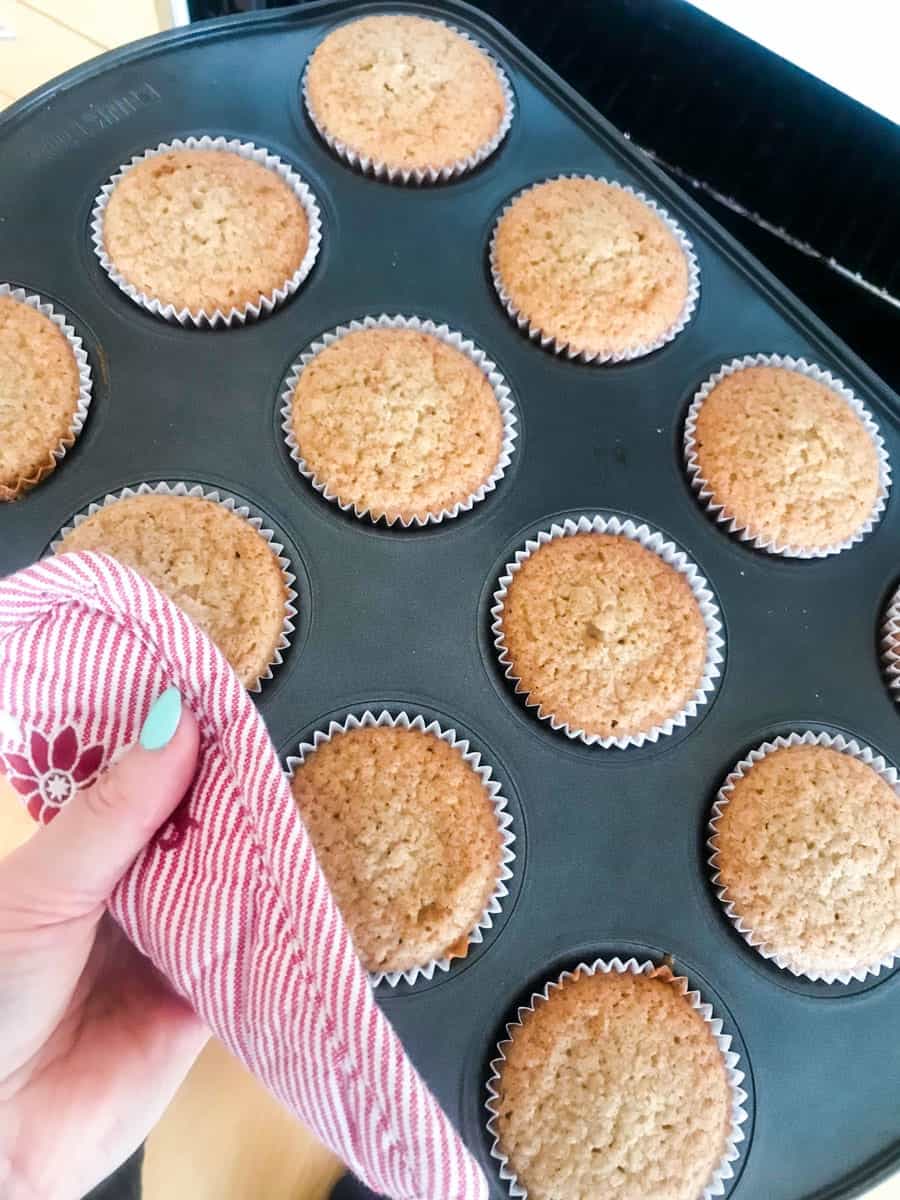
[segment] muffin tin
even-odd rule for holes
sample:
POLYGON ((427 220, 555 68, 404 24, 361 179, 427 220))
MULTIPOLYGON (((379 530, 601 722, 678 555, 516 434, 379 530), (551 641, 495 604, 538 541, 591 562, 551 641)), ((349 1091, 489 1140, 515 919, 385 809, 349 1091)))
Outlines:
POLYGON ((771 1200, 824 1200, 855 1195, 899 1164, 900 983, 894 970, 843 987, 798 979, 757 955, 730 924, 708 877, 705 843, 712 801, 729 770, 753 745, 797 729, 855 736, 895 765, 900 761, 900 717, 883 678, 878 639, 884 607, 897 582, 900 512, 893 492, 878 525, 859 545, 827 559, 803 562, 756 552, 710 518, 693 495, 681 452, 685 413, 699 384, 734 357, 765 352, 805 358, 843 379, 872 411, 894 463, 900 462, 900 402, 860 361, 615 130, 498 25, 457 0, 389 8, 445 18, 495 53, 515 91, 516 117, 500 149, 478 169, 444 186, 397 186, 369 179, 332 155, 304 114, 300 90, 306 57, 335 21, 388 7, 325 2, 214 22, 125 48, 77 69, 13 108, 0 121, 0 277, 50 301, 83 338, 95 378, 92 407, 80 438, 53 475, 19 503, 0 505, 0 573, 38 559, 72 516, 106 494, 142 483, 183 479, 247 504, 275 530, 297 577, 298 633, 257 700, 277 746, 286 755, 318 729, 366 708, 423 715, 466 738, 491 766, 512 813, 517 854, 502 911, 470 955, 428 981, 379 987, 378 995, 412 1056, 487 1171, 496 1198, 507 1194, 491 1155, 485 1104, 490 1061, 516 1006, 569 966, 603 957, 670 960, 721 1016, 746 1073, 747 1138, 725 1193, 771 1200), (721 608, 725 646, 722 674, 709 703, 670 736, 623 750, 580 745, 536 719, 507 681, 493 645, 490 611, 500 575, 526 541, 555 523, 597 514, 648 523, 696 562, 721 608), (301 477, 282 436, 280 392, 291 365, 325 330, 382 312, 413 314, 460 331, 498 364, 515 401, 519 438, 503 479, 472 511, 423 529, 387 528, 340 511, 301 477), (180 328, 139 309, 109 281, 91 247, 90 211, 100 188, 121 164, 166 140, 204 134, 252 141, 296 169, 321 203, 322 245, 315 267, 297 294, 258 322, 225 330, 180 328), (661 203, 685 229, 701 265, 700 301, 687 327, 662 350, 634 362, 602 366, 566 361, 530 341, 506 315, 492 285, 487 253, 494 221, 511 196, 535 180, 581 171, 619 180, 661 203))

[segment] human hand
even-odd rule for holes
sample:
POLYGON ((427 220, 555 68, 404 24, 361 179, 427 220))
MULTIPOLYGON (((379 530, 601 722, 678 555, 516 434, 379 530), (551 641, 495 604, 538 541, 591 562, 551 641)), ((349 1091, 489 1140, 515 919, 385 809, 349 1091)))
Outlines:
POLYGON ((150 963, 126 939, 105 909, 107 899, 133 860, 178 806, 195 773, 199 739, 195 720, 171 688, 153 706, 136 744, 89 788, 77 793, 53 820, 0 863, 0 1195, 5 1200, 76 1200, 128 1157, 158 1120, 208 1036, 205 1027, 150 963))

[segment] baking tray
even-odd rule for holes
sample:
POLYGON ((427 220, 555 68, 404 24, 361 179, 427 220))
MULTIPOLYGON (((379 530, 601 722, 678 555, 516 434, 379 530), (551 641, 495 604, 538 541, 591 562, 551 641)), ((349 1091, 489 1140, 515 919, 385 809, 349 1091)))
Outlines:
POLYGON ((875 532, 847 553, 819 561, 786 560, 753 551, 724 532, 698 507, 684 473, 680 445, 685 408, 696 386, 724 361, 758 350, 807 357, 841 376, 873 410, 895 465, 900 463, 900 403, 881 382, 678 188, 500 26, 463 3, 373 5, 326 2, 227 20, 161 36, 95 59, 21 101, 0 120, 0 276, 54 301, 83 335, 94 371, 95 395, 83 435, 54 475, 21 502, 0 507, 0 572, 12 571, 40 557, 59 528, 92 500, 135 482, 182 479, 222 489, 265 513, 295 566, 301 618, 293 645, 258 700, 276 745, 284 754, 329 717, 369 707, 423 712, 471 738, 499 777, 513 813, 518 855, 509 898, 483 945, 431 982, 378 991, 408 1050, 503 1196, 484 1130, 485 1068, 506 1019, 536 983, 597 954, 669 955, 714 1004, 742 1055, 750 1101, 746 1143, 729 1193, 769 1200, 822 1200, 859 1194, 900 1161, 900 983, 894 971, 848 987, 804 983, 766 963, 732 930, 706 878, 705 823, 716 789, 734 762, 765 737, 795 727, 849 732, 900 763, 900 718, 880 676, 878 622, 897 574, 900 515, 895 491, 875 532), (684 730, 640 749, 606 751, 570 742, 525 711, 497 665, 489 627, 490 600, 499 571, 528 536, 563 516, 598 512, 637 515, 686 549, 712 584, 723 613, 727 656, 716 696, 684 730), (520 437, 512 464, 496 491, 467 515, 424 530, 382 529, 341 513, 301 479, 281 439, 277 396, 290 363, 318 334, 352 318, 383 312, 429 316, 471 336, 503 370, 518 406, 520 437), (98 190, 120 163, 158 142, 201 132, 252 140, 295 166, 317 193, 325 221, 321 258, 301 291, 273 315, 243 329, 200 331, 172 326, 139 309, 109 282, 90 247, 89 212, 98 190), (634 185, 662 203, 685 227, 700 257, 700 305, 686 330, 663 350, 632 364, 598 367, 558 359, 527 340, 500 309, 486 269, 488 234, 506 198, 532 180, 582 170, 634 185), (336 20, 387 8, 445 18, 477 36, 504 64, 516 94, 517 116, 503 147, 480 170, 444 187, 416 188, 376 183, 341 164, 316 137, 301 108, 298 83, 309 52, 336 20))

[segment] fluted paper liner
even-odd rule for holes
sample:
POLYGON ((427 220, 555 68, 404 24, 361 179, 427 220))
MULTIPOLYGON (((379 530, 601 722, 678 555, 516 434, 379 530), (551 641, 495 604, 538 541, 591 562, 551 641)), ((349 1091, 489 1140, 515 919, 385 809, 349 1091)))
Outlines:
POLYGON ((292 573, 290 560, 283 554, 284 547, 276 541, 274 532, 265 526, 265 518, 246 505, 230 497, 221 497, 218 491, 180 482, 161 482, 156 484, 141 483, 134 487, 127 487, 116 493, 107 494, 102 501, 91 503, 88 508, 77 514, 60 530, 51 543, 50 549, 54 553, 59 552, 64 538, 88 518, 100 510, 121 500, 143 495, 188 496, 214 502, 244 519, 268 544, 276 556, 285 582, 286 594, 281 635, 266 669, 247 690, 253 693, 260 693, 264 681, 272 678, 274 669, 283 662, 283 652, 289 647, 295 626, 297 592, 293 586, 296 576, 292 573))
POLYGON ((850 548, 870 533, 880 519, 886 505, 891 483, 891 469, 883 438, 870 412, 846 385, 832 374, 805 360, 782 355, 761 353, 731 360, 707 379, 694 395, 685 421, 684 436, 684 454, 690 482, 699 499, 708 512, 741 540, 749 542, 756 548, 771 554, 804 559, 824 558, 850 548), (791 370, 823 384, 847 403, 860 420, 875 444, 879 462, 879 491, 871 512, 851 537, 822 547, 808 548, 782 544, 767 538, 730 515, 724 503, 717 501, 711 487, 702 475, 696 444, 696 425, 701 407, 714 388, 724 379, 744 369, 757 366, 776 367, 791 370))
POLYGON ((47 302, 38 295, 29 293, 23 288, 0 282, 0 298, 6 297, 26 305, 49 319, 63 334, 75 359, 79 378, 78 397, 68 432, 55 447, 48 451, 47 459, 33 474, 20 479, 11 487, 0 484, 0 502, 14 500, 36 486, 55 470, 58 464, 74 444, 82 429, 88 413, 92 397, 92 378, 90 365, 80 337, 73 326, 47 302))
POLYGON ((734 1177, 733 1165, 741 1155, 740 1146, 746 1137, 742 1127, 748 1116, 744 1106, 748 1096, 743 1088, 744 1074, 739 1065, 739 1055, 731 1050, 732 1037, 723 1033, 723 1021, 715 1016, 711 1005, 703 1001, 699 991, 689 989, 687 977, 672 975, 667 968, 660 968, 650 961, 639 962, 633 957, 625 960, 615 957, 609 960, 598 959, 590 964, 583 962, 572 970, 564 971, 557 979, 548 981, 542 991, 533 993, 528 1004, 519 1007, 516 1020, 506 1024, 506 1038, 497 1045, 495 1057, 491 1060, 485 1107, 490 1114, 486 1127, 492 1138, 491 1155, 499 1165, 499 1176, 506 1184, 510 1196, 520 1200, 527 1198, 529 1192, 519 1181, 500 1145, 497 1123, 498 1082, 502 1065, 506 1060, 505 1050, 510 1044, 516 1030, 522 1026, 524 1015, 549 999, 551 992, 562 988, 580 973, 591 976, 598 972, 665 977, 683 995, 686 1002, 702 1016, 721 1054, 731 1094, 731 1119, 723 1155, 697 1200, 703 1200, 722 1195, 727 1181, 734 1177))
POLYGON ((845 737, 807 731, 801 734, 796 732, 764 742, 736 764, 719 790, 708 825, 708 861, 713 885, 729 919, 744 941, 762 956, 796 977, 827 983, 849 984, 853 980, 862 981, 869 975, 878 975, 882 968, 891 968, 900 953, 900 946, 876 962, 862 963, 852 970, 834 971, 801 970, 753 930, 735 910, 719 872, 719 854, 718 823, 729 802, 735 783, 763 758, 777 750, 801 745, 826 747, 850 755, 876 770, 899 796, 897 771, 868 747, 845 737))
POLYGON ((900 586, 893 594, 885 615, 882 627, 882 653, 884 668, 888 686, 895 701, 900 704, 900 586))
POLYGON ((494 362, 472 342, 443 324, 438 325, 426 318, 382 315, 352 321, 323 334, 292 364, 281 394, 282 427, 290 454, 300 473, 326 499, 336 504, 341 510, 376 523, 382 521, 389 525, 400 523, 404 528, 436 524, 470 510, 495 489, 510 463, 518 435, 516 409, 504 377, 494 362), (503 421, 503 435, 499 455, 493 470, 481 485, 464 500, 422 517, 417 514, 408 520, 398 515, 373 514, 369 507, 343 498, 329 487, 327 480, 320 478, 308 465, 297 442, 293 426, 293 396, 303 371, 318 354, 349 333, 370 329, 407 329, 429 334, 464 354, 482 371, 492 388, 503 421))
POLYGON ((537 709, 537 718, 549 722, 551 728, 588 745, 622 749, 656 741, 686 724, 710 698, 720 674, 723 661, 720 612, 708 583, 686 554, 664 538, 663 534, 633 520, 597 515, 592 518, 581 516, 577 520, 567 519, 561 525, 556 523, 527 541, 506 566, 494 593, 491 611, 494 642, 506 678, 514 682, 516 694, 524 694, 526 707, 537 709), (663 722, 639 733, 615 737, 587 733, 560 720, 533 700, 517 675, 506 645, 502 624, 506 596, 513 579, 526 559, 553 539, 580 533, 600 533, 627 537, 654 553, 685 577, 697 602, 706 629, 706 651, 702 678, 692 697, 684 707, 663 722))
POLYGON ((436 23, 443 25, 474 46, 488 59, 496 74, 504 97, 504 112, 497 130, 492 137, 470 155, 447 164, 434 164, 423 167, 405 168, 364 155, 348 144, 330 133, 313 108, 308 89, 309 60, 304 70, 302 81, 302 93, 305 107, 311 121, 320 137, 337 156, 350 166, 368 175, 394 183, 423 185, 447 182, 472 170, 492 155, 504 140, 512 124, 515 108, 513 92, 506 74, 496 59, 474 37, 449 22, 435 19, 436 23))
POLYGON ((155 315, 184 326, 207 327, 242 325, 272 311, 298 290, 312 270, 319 252, 322 238, 322 222, 319 206, 313 192, 295 171, 274 154, 249 142, 204 135, 164 143, 133 157, 129 163, 121 165, 101 190, 94 203, 91 220, 92 242, 97 257, 110 278, 129 298, 155 315), (141 162, 166 152, 179 150, 215 150, 228 151, 261 165, 272 171, 288 184, 304 209, 308 225, 308 244, 303 259, 293 274, 269 295, 260 295, 257 301, 225 312, 218 308, 211 312, 192 313, 189 308, 176 309, 173 303, 149 296, 127 280, 118 270, 105 251, 103 225, 105 211, 115 187, 128 171, 141 162))
POLYGON ((351 713, 343 722, 330 721, 327 729, 314 731, 312 742, 301 742, 296 754, 287 758, 286 767, 290 775, 322 745, 330 741, 337 735, 362 728, 388 727, 415 731, 439 738, 457 751, 465 762, 478 776, 493 807, 501 840, 500 866, 496 885, 479 919, 468 935, 467 949, 464 955, 453 955, 431 961, 404 971, 388 971, 368 972, 373 987, 384 981, 394 988, 402 979, 411 985, 422 979, 431 981, 436 971, 447 972, 454 958, 465 958, 471 947, 482 942, 484 931, 492 927, 494 917, 501 912, 503 899, 509 894, 506 882, 513 876, 511 866, 516 856, 512 848, 516 835, 511 831, 512 818, 498 782, 492 778, 492 768, 482 761, 480 753, 471 749, 469 741, 458 737, 455 729, 444 730, 436 720, 427 721, 420 715, 411 717, 403 710, 395 717, 385 710, 377 714, 366 709, 360 716, 351 713))
POLYGON ((539 181, 519 191, 507 202, 495 224, 490 243, 489 258, 492 277, 497 294, 508 315, 529 338, 555 354, 574 360, 598 365, 628 361, 648 355, 672 341, 688 324, 698 303, 700 288, 700 276, 699 265, 691 242, 682 228, 667 211, 641 191, 606 178, 582 173, 570 173, 539 181), (685 256, 688 270, 688 284, 686 297, 679 316, 665 331, 652 341, 638 344, 625 350, 613 352, 593 352, 572 346, 570 342, 545 331, 517 307, 504 286, 497 262, 496 245, 500 223, 515 203, 525 195, 543 184, 565 179, 585 179, 601 183, 628 193, 643 203, 663 222, 674 237, 685 256))

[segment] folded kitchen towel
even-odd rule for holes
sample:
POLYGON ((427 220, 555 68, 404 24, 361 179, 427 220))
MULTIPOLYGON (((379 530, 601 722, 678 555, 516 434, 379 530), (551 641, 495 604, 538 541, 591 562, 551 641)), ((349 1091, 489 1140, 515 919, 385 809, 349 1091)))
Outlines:
POLYGON ((222 655, 176 606, 136 573, 102 554, 78 553, 48 559, 0 581, 0 765, 36 820, 47 823, 77 788, 88 785, 119 751, 135 741, 151 703, 167 686, 176 685, 201 725, 201 751, 197 775, 184 803, 133 864, 111 897, 110 910, 135 945, 154 962, 215 1033, 286 1106, 306 1123, 376 1192, 401 1200, 481 1200, 488 1195, 485 1178, 412 1065, 378 1007, 292 801, 286 778, 254 703, 222 655))

